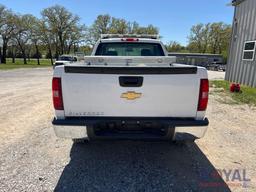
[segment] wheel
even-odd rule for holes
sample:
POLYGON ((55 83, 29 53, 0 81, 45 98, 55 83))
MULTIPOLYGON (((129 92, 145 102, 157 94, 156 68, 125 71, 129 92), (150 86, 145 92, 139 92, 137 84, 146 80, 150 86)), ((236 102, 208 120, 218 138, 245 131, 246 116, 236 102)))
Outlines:
POLYGON ((93 126, 87 126, 87 135, 90 140, 96 139, 96 135, 95 135, 93 126))
POLYGON ((90 141, 86 138, 82 138, 84 139, 72 139, 73 143, 80 144, 84 144, 89 142, 90 141))
POLYGON ((94 138, 94 131, 92 126, 87 126, 86 130, 87 128, 87 138, 73 139, 72 138, 73 143, 82 144, 90 143, 88 142, 94 138))
POLYGON ((190 144, 195 142, 195 140, 175 140, 171 142, 173 143, 172 144, 179 146, 183 146, 187 144, 190 144))

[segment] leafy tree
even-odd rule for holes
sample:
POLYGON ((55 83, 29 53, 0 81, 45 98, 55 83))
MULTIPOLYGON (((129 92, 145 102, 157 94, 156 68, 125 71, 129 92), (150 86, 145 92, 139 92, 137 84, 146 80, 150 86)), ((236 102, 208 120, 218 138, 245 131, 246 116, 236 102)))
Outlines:
POLYGON ((128 33, 131 34, 148 34, 155 35, 159 34, 159 32, 158 28, 154 26, 151 24, 146 27, 144 27, 140 26, 137 22, 128 22, 128 33))
POLYGON ((229 43, 231 36, 231 26, 223 23, 224 22, 220 22, 218 23, 210 23, 203 25, 205 24, 198 24, 192 27, 191 30, 190 36, 188 37, 189 41, 188 49, 192 52, 207 53, 218 54, 222 54, 226 59, 228 50, 229 43))
POLYGON ((133 22, 129 22, 127 23, 128 27, 128 33, 131 34, 136 34, 139 28, 140 28, 139 24, 135 21, 133 22))
POLYGON ((40 33, 41 31, 40 35, 40 39, 44 45, 45 45, 48 52, 47 53, 47 58, 50 58, 52 66, 53 64, 53 59, 52 48, 52 44, 54 40, 54 36, 53 38, 50 28, 49 30, 46 23, 44 20, 39 20, 39 24, 38 22, 39 28, 40 33))
POLYGON ((107 14, 105 15, 101 15, 97 16, 96 20, 94 22, 91 27, 87 29, 86 38, 86 42, 91 45, 94 45, 98 39, 99 39, 101 34, 108 34, 110 32, 111 20, 111 16, 107 14))
POLYGON ((110 28, 111 24, 111 16, 109 15, 99 15, 95 21, 92 27, 95 31, 95 33, 100 34, 105 34, 109 33, 110 28))
POLYGON ((57 55, 59 54, 63 54, 67 51, 65 46, 66 44, 67 37, 76 30, 76 33, 80 31, 75 29, 79 28, 79 17, 75 15, 70 12, 64 7, 59 5, 55 5, 55 6, 44 9, 41 13, 46 26, 50 31, 53 36, 55 37, 54 42, 56 47, 56 51, 57 55))
POLYGON ((8 45, 8 43, 13 36, 14 34, 15 25, 14 24, 14 16, 12 12, 4 7, 5 6, 0 6, 0 34, 2 38, 2 44, 3 44, 2 48, 1 63, 6 63, 6 56, 8 45))
POLYGON ((80 47, 81 51, 84 53, 86 54, 84 55, 91 55, 92 49, 92 47, 87 45, 84 45, 80 47))
POLYGON ((137 32, 135 31, 137 34, 147 34, 152 35, 159 34, 159 32, 158 28, 153 26, 154 25, 149 24, 151 25, 149 25, 146 27, 139 27, 137 30, 137 32))
POLYGON ((209 48, 211 52, 212 53, 224 54, 224 56, 226 56, 231 36, 231 26, 223 23, 224 22, 221 22, 217 23, 212 23, 211 26, 210 37, 210 41, 211 43, 209 48))
POLYGON ((24 64, 27 64, 27 60, 26 51, 27 45, 30 40, 31 36, 31 32, 29 29, 31 28, 31 24, 32 24, 34 20, 34 16, 30 14, 25 14, 27 15, 19 15, 15 17, 15 22, 14 20, 15 26, 14 34, 15 32, 14 39, 15 39, 20 50, 21 51, 24 62, 24 64))
MULTIPOLYGON (((4 6, 0 4, 0 36, 2 40, 2 46, 0 49, 0 55, 2 64, 6 62, 6 54, 13 58, 13 64, 15 61, 15 56, 22 56, 26 64, 28 58, 32 55, 36 57, 39 65, 41 55, 46 54, 51 60, 52 65, 53 63, 53 55, 57 57, 60 54, 69 53, 73 51, 83 51, 89 54, 93 46, 99 38, 101 34, 105 34, 109 33, 114 34, 159 34, 159 29, 151 24, 147 26, 142 26, 138 23, 134 21, 128 21, 124 19, 112 17, 107 14, 98 16, 90 27, 87 27, 79 23, 80 19, 75 15, 62 6, 56 5, 42 10, 41 14, 43 18, 39 19, 30 14, 20 15, 15 14, 4 6)), ((228 54, 229 41, 231 37, 231 26, 221 22, 217 23, 199 24, 192 26, 189 37, 188 36, 189 43, 186 48, 175 41, 170 41, 166 46, 167 50, 171 52, 194 52, 205 53, 222 54, 226 59, 228 54)))
POLYGON ((66 53, 68 53, 68 55, 71 51, 71 47, 77 45, 83 42, 84 42, 86 28, 85 25, 80 25, 82 26, 74 26, 70 31, 66 33, 65 38, 66 40, 65 45, 66 49, 65 47, 66 53))
POLYGON ((128 25, 126 20, 112 17, 109 31, 112 34, 124 34, 128 33, 128 25))
POLYGON ((190 50, 190 51, 194 52, 198 52, 196 51, 203 53, 203 46, 204 42, 203 41, 204 37, 203 39, 204 31, 204 25, 202 24, 199 24, 192 26, 189 38, 189 43, 190 45, 188 46, 190 50))
POLYGON ((40 29, 39 19, 38 19, 35 17, 31 15, 29 28, 28 29, 30 34, 30 38, 31 42, 35 47, 36 52, 35 55, 36 56, 38 65, 40 65, 40 56, 39 49, 38 45, 40 41, 40 36, 42 35, 40 29))
POLYGON ((9 49, 9 55, 6 57, 10 56, 12 59, 12 63, 15 63, 16 54, 17 50, 17 46, 18 48, 16 40, 13 38, 9 41, 8 51, 9 49))
POLYGON ((168 52, 184 52, 186 49, 187 48, 183 46, 179 43, 175 41, 171 41, 169 42, 165 45, 168 52))
POLYGON ((98 39, 99 39, 101 34, 110 34, 108 33, 115 34, 158 34, 159 32, 158 28, 152 25, 148 25, 147 27, 142 27, 136 22, 128 22, 124 19, 122 19, 109 16, 111 15, 105 14, 107 15, 99 15, 90 28, 87 29, 86 38, 86 42, 90 45, 94 45, 98 39))

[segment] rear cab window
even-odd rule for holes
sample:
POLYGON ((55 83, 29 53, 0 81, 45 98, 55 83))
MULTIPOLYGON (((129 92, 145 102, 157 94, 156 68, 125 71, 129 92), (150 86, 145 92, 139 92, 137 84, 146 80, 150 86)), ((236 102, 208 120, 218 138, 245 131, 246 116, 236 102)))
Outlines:
POLYGON ((98 56, 164 56, 164 52, 161 45, 158 43, 144 43, 142 42, 138 43, 130 42, 132 43, 122 42, 103 42, 98 45, 95 55, 98 56))

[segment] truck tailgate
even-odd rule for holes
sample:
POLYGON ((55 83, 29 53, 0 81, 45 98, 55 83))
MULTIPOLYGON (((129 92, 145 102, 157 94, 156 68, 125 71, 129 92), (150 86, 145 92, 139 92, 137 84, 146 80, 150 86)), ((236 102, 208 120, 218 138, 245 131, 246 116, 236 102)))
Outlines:
POLYGON ((143 67, 95 67, 85 66, 81 67, 65 66, 62 76, 62 91, 63 95, 65 116, 72 117, 92 116, 119 117, 195 117, 197 112, 197 106, 199 94, 200 78, 199 69, 195 67, 157 67, 153 68, 143 67))

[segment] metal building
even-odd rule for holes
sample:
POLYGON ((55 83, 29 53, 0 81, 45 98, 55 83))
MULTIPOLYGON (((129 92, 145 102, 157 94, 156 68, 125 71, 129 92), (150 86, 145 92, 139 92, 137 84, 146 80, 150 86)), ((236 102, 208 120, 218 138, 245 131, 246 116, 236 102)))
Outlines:
POLYGON ((210 54, 192 53, 179 53, 171 52, 167 55, 172 56, 176 56, 176 59, 177 63, 185 64, 190 65, 202 66, 207 68, 214 64, 223 64, 224 60, 222 55, 218 54, 210 54))
POLYGON ((256 87, 256 60, 255 56, 256 42, 256 0, 233 0, 231 4, 235 7, 235 11, 233 21, 233 27, 232 36, 227 67, 225 79, 229 81, 239 83, 253 87, 256 87))

